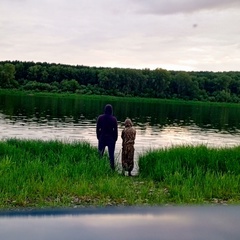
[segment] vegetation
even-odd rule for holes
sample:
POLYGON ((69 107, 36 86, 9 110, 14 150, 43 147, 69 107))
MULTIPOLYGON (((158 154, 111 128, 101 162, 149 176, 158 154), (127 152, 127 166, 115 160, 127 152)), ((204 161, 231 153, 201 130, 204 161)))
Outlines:
POLYGON ((240 203, 240 165, 239 161, 240 147, 229 149, 209 149, 203 146, 195 147, 180 147, 149 152, 139 158, 139 177, 125 177, 117 172, 111 171, 107 157, 99 158, 97 149, 84 142, 66 143, 55 141, 24 140, 10 139, 0 142, 0 209, 7 209, 25 207, 66 207, 94 205, 95 206, 120 205, 147 205, 201 203, 223 202, 230 203, 240 203))
POLYGON ((170 201, 185 203, 212 201, 223 202, 240 202, 240 146, 233 148, 208 148, 203 145, 198 147, 188 146, 180 146, 169 149, 162 149, 148 153, 140 158, 139 163, 140 177, 153 180, 157 182, 161 182, 168 193, 170 201))
POLYGON ((122 96, 172 99, 176 99, 217 102, 227 102, 240 103, 240 72, 197 72, 169 71, 164 69, 158 68, 154 70, 146 69, 130 69, 94 67, 65 65, 61 64, 54 64, 37 62, 3 61, 0 64, 0 88, 16 89, 45 92, 53 92, 58 93, 63 92, 92 95, 92 94, 99 95, 122 96))

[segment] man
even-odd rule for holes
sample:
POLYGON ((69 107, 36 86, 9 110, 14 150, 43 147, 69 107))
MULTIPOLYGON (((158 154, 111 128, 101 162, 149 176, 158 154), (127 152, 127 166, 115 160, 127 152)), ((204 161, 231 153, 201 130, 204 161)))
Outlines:
POLYGON ((98 116, 96 128, 96 133, 98 141, 98 149, 101 155, 102 156, 103 156, 105 149, 106 145, 108 148, 109 158, 110 162, 110 166, 113 170, 115 169, 114 158, 115 145, 118 137, 118 127, 117 120, 115 116, 113 116, 113 110, 112 105, 108 104, 107 104, 104 109, 104 114, 98 116))

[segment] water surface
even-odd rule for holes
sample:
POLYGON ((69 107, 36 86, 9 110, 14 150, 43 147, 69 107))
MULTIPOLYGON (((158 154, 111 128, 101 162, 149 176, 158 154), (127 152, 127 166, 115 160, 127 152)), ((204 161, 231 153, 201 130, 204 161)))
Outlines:
POLYGON ((1 239, 14 240, 30 240, 34 239, 39 240, 47 239, 56 240, 64 240, 68 239, 75 240, 81 239, 116 240, 129 239, 144 240, 148 239, 155 240, 159 239, 164 240, 204 240, 208 239, 215 240, 238 240, 240 235, 240 230, 239 226, 240 218, 240 206, 210 206, 188 207, 181 207, 124 207, 72 209, 63 209, 31 211, 0 212, 0 231, 1 239))
POLYGON ((43 97, 31 95, 25 96, 21 96, 6 94, 1 94, 0 99, 0 139, 15 138, 24 139, 59 140, 68 142, 77 141, 89 141, 93 146, 97 146, 97 142, 95 130, 97 116, 103 112, 105 104, 110 103, 113 105, 114 115, 118 118, 119 136, 116 146, 115 156, 117 161, 120 162, 121 148, 121 132, 123 128, 123 124, 126 117, 130 117, 132 120, 137 132, 135 147, 135 160, 137 161, 139 155, 150 149, 169 147, 174 145, 191 144, 196 145, 203 144, 212 147, 232 147, 240 144, 240 106, 238 105, 228 107, 224 104, 216 106, 211 104, 172 103, 167 101, 151 102, 141 101, 143 100, 128 102, 113 98, 112 101, 88 99, 73 97, 43 97))

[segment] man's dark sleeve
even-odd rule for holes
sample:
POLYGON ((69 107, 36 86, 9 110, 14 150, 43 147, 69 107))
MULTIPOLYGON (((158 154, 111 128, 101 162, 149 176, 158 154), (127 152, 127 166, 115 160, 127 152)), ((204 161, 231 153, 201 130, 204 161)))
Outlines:
POLYGON ((118 137, 118 125, 116 117, 115 119, 115 125, 114 129, 115 141, 117 141, 118 137))
POLYGON ((98 116, 96 127, 96 132, 97 138, 99 141, 100 133, 100 119, 98 116))

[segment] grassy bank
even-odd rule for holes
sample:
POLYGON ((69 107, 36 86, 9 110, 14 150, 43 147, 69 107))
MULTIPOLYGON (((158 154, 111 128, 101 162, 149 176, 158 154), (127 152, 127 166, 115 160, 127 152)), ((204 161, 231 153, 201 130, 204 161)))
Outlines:
POLYGON ((149 205, 172 204, 196 204, 217 202, 240 203, 240 147, 229 149, 208 149, 204 146, 196 147, 181 147, 150 152, 140 158, 139 162, 140 172, 139 176, 131 178, 123 176, 116 172, 111 172, 107 157, 100 159, 96 149, 87 143, 63 143, 56 141, 50 141, 46 142, 34 140, 22 140, 11 139, 0 142, 0 208, 37 207, 67 207, 92 205, 96 206, 119 205, 149 205))
POLYGON ((205 146, 199 146, 195 147, 191 146, 182 146, 169 149, 159 149, 161 150, 151 152, 141 157, 139 163, 140 173, 140 177, 163 183, 161 185, 167 190, 169 197, 169 201, 181 203, 198 203, 215 201, 216 202, 240 202, 240 147, 230 148, 223 148, 219 149, 213 148, 208 148, 205 146))

